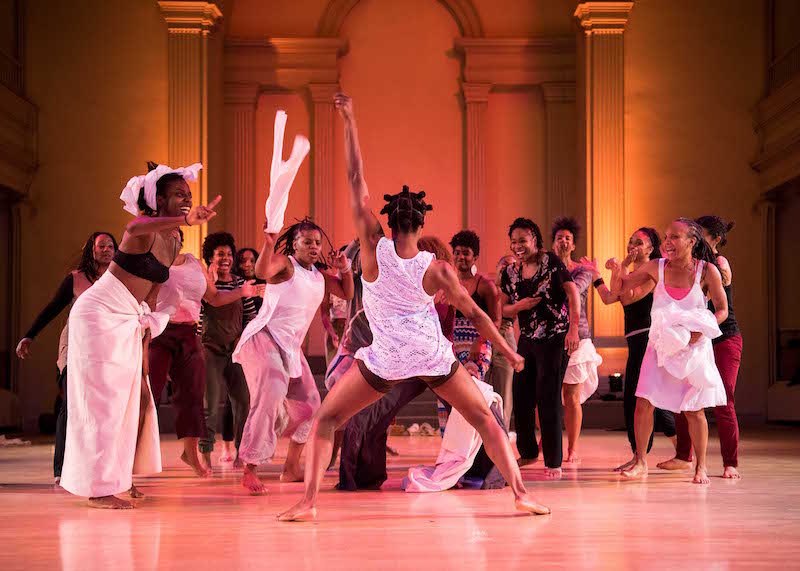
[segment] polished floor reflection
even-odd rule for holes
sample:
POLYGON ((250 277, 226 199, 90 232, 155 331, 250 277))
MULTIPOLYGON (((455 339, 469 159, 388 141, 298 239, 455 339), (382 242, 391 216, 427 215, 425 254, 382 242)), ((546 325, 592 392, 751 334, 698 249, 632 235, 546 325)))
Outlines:
MULTIPOLYGON (((669 456, 671 446, 665 438, 658 438, 651 457, 651 473, 647 482, 622 482, 607 469, 628 459, 624 432, 587 431, 582 441, 583 462, 576 468, 567 468, 562 482, 543 482, 538 463, 523 471, 532 491, 554 510, 552 515, 538 518, 515 515, 510 491, 453 491, 436 494, 405 494, 399 484, 409 465, 433 462, 441 439, 437 437, 392 437, 391 442, 402 454, 390 460, 390 478, 381 491, 349 493, 332 491, 336 476, 330 472, 321 499, 319 522, 308 524, 285 524, 275 521, 275 515, 298 499, 303 484, 279 484, 279 465, 266 466, 264 478, 270 492, 264 497, 250 497, 239 484, 240 473, 228 467, 216 467, 213 479, 197 480, 179 461, 180 444, 168 437, 161 443, 165 469, 158 477, 137 479, 137 484, 148 496, 135 511, 117 512, 87 509, 81 500, 50 484, 52 445, 0 450, 0 566, 1 570, 45 568, 74 570, 181 569, 392 569, 434 570, 455 569, 529 570, 539 566, 572 569, 716 569, 797 568, 800 564, 800 428, 774 427, 743 431, 741 481, 722 481, 718 442, 712 434, 710 456, 712 486, 690 485, 689 473, 666 473, 655 470, 655 462, 669 456)), ((278 455, 286 454, 285 440, 278 455)))

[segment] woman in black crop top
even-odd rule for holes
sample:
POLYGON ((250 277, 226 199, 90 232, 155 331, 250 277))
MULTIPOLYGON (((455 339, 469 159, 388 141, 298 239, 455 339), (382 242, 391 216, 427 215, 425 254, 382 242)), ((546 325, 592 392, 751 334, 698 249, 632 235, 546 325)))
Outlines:
MULTIPOLYGON (((595 288, 603 303, 607 305, 619 302, 623 306, 626 342, 629 350, 625 373, 623 405, 626 429, 633 456, 632 460, 614 469, 621 472, 632 466, 636 460, 636 447, 634 429, 634 416, 636 405, 636 398, 635 394, 638 384, 640 370, 649 339, 650 316, 653 300, 654 284, 650 283, 634 290, 625 292, 620 296, 615 296, 604 283, 600 274, 597 262, 583 258, 581 263, 592 272, 595 288)), ((631 235, 627 248, 628 254, 621 263, 615 258, 606 262, 606 268, 612 270, 612 279, 617 274, 627 275, 631 263, 636 270, 651 259, 659 258, 661 241, 658 233, 654 228, 642 227, 631 235)), ((661 431, 675 443, 675 421, 671 412, 656 408, 654 413, 655 417, 655 431, 661 431)), ((652 434, 648 446, 648 452, 652 448, 653 436, 652 434)))
POLYGON ((195 181, 202 164, 176 170, 150 163, 148 175, 131 178, 121 196, 126 210, 136 216, 127 226, 118 251, 107 272, 74 303, 70 316, 68 368, 70 373, 67 401, 70 419, 82 419, 67 424, 66 450, 60 485, 70 492, 88 498, 91 508, 131 509, 133 504, 114 495, 127 492, 134 498, 142 496, 132 484, 133 460, 137 456, 137 471, 160 472, 160 452, 158 448, 158 429, 154 403, 147 383, 149 338, 163 331, 168 316, 148 315, 155 309, 159 286, 169 278, 169 269, 181 247, 178 226, 203 224, 215 216, 214 209, 220 200, 219 196, 207 206, 192 207, 192 197, 186 180, 195 181), (137 442, 150 443, 137 454, 137 442))
MULTIPOLYGON (((734 228, 734 222, 727 222, 718 216, 708 215, 700 217, 695 221, 702 227, 704 239, 711 246, 722 277, 723 287, 728 301, 728 317, 719 326, 723 335, 713 340, 715 361, 724 385, 727 396, 727 405, 714 408, 720 442, 720 447, 724 469, 722 477, 728 479, 741 479, 738 466, 739 429, 734 396, 743 347, 741 333, 733 309, 732 280, 732 271, 728 260, 718 252, 718 248, 726 245, 728 232, 734 228)), ((658 464, 660 468, 674 470, 688 469, 692 467, 692 444, 686 417, 682 414, 676 416, 677 440, 676 456, 671 460, 658 464)), ((709 310, 715 311, 713 303, 709 300, 709 310)))
MULTIPOLYGON (((67 307, 93 284, 108 269, 117 248, 117 243, 113 235, 107 232, 94 232, 87 240, 84 246, 81 259, 76 269, 65 277, 54 296, 37 317, 17 347, 16 352, 19 358, 25 359, 30 356, 31 346, 37 335, 67 307)), ((57 364, 59 371, 58 383, 62 396, 56 424, 55 446, 53 466, 55 482, 59 483, 63 464, 67 421, 67 334, 68 330, 65 325, 60 338, 57 364)))
MULTIPOLYGON (((453 251, 454 263, 460 283, 470 293, 473 300, 492 320, 497 327, 500 323, 499 295, 497 288, 490 279, 478 273, 472 273, 480 251, 480 239, 472 230, 464 230, 454 235, 450 242, 453 251)), ((459 361, 471 374, 483 382, 492 360, 492 347, 490 342, 481 336, 468 319, 459 312, 456 312, 453 335, 454 350, 459 361)))

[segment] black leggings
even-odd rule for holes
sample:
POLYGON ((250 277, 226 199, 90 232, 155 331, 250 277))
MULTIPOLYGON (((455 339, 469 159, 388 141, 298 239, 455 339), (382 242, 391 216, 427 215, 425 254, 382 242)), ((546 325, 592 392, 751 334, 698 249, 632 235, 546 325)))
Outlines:
POLYGON ((65 449, 67 418, 67 367, 65 366, 59 377, 59 385, 63 393, 63 397, 57 418, 55 438, 55 448, 53 465, 55 477, 60 477, 61 475, 64 458, 65 449))
MULTIPOLYGON (((637 398, 635 394, 637 389, 641 366, 647 347, 649 335, 646 331, 626 338, 629 350, 624 383, 624 409, 625 423, 629 441, 634 455, 636 452, 635 431, 634 420, 637 398)), ((650 437, 647 452, 651 450, 655 432, 663 432, 666 437, 673 437, 676 433, 675 419, 671 412, 656 408, 654 412, 654 430, 650 437)))
POLYGON ((564 348, 565 333, 548 339, 534 341, 523 336, 519 342, 518 353, 525 358, 525 369, 514 374, 513 385, 513 411, 517 433, 517 446, 522 459, 536 459, 540 453, 535 434, 535 411, 538 407, 545 465, 550 468, 561 468, 563 456, 562 443, 562 421, 563 411, 561 399, 562 385, 568 362, 567 354, 564 348))

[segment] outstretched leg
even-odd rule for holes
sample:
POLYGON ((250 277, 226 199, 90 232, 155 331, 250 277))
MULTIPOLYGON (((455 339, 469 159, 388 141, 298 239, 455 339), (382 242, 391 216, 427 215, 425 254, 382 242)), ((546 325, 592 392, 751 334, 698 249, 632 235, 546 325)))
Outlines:
POLYGON ((311 429, 310 443, 305 466, 305 493, 300 502, 277 517, 282 521, 303 521, 316 518, 316 505, 319 489, 326 469, 330 462, 335 430, 342 426, 348 419, 367 406, 381 398, 384 393, 378 391, 369 384, 357 366, 354 366, 336 383, 323 402, 311 429))
POLYGON ((484 398, 471 378, 463 367, 459 367, 456 373, 442 385, 434 389, 437 395, 453 406, 481 435, 486 452, 509 484, 514 494, 518 510, 540 515, 549 514, 550 509, 534 501, 527 493, 507 435, 497 423, 484 398))

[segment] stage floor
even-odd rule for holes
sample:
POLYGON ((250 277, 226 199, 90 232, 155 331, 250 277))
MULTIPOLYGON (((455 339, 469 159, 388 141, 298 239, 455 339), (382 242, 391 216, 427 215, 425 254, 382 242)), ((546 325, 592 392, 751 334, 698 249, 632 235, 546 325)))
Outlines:
MULTIPOLYGON (((510 491, 452 491, 434 494, 405 494, 399 484, 409 465, 433 462, 440 443, 439 437, 393 437, 390 441, 402 454, 390 460, 390 478, 381 491, 349 493, 332 491, 337 474, 329 472, 321 495, 319 520, 314 523, 278 523, 274 516, 300 498, 303 484, 279 484, 279 464, 265 466, 264 477, 270 492, 263 497, 250 497, 239 483, 240 472, 217 465, 213 479, 197 480, 178 460, 180 444, 168 437, 161 443, 165 470, 157 477, 136 479, 137 486, 149 496, 134 510, 118 512, 87 509, 83 501, 50 484, 52 445, 0 449, 0 570, 43 568, 76 570, 175 569, 380 569, 438 570, 465 569, 529 570, 539 567, 606 569, 715 569, 798 568, 800 564, 800 428, 772 427, 744 431, 741 452, 742 481, 722 481, 718 440, 712 434, 710 450, 711 486, 691 485, 689 473, 667 473, 656 470, 655 463, 672 455, 669 441, 659 436, 650 458, 651 474, 646 482, 624 482, 608 470, 629 458, 624 432, 586 431, 581 441, 582 463, 576 468, 566 468, 562 482, 542 482, 540 462, 522 471, 530 490, 554 511, 551 516, 533 517, 515 514, 510 491)), ((279 454, 285 454, 286 444, 283 440, 279 454)))

